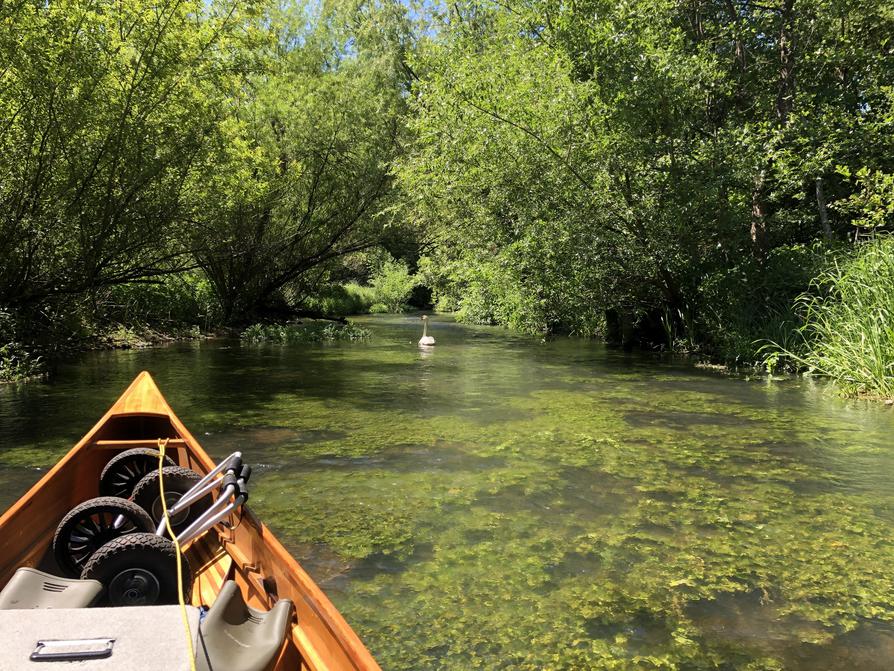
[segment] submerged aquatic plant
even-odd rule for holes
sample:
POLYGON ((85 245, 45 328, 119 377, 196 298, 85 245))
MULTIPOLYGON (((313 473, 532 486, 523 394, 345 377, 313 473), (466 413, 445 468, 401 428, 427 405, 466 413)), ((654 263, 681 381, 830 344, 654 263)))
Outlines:
MULTIPOLYGON (((103 362, 118 361, 113 390, 147 359, 180 382, 170 400, 214 456, 244 449, 256 468, 251 505, 323 587, 384 668, 397 671, 539 670, 820 671, 886 668, 883 650, 894 628, 894 539, 894 490, 885 474, 891 471, 890 412, 811 393, 806 384, 754 385, 560 338, 541 344, 482 328, 456 327, 453 337, 470 334, 463 345, 421 356, 401 327, 375 318, 377 338, 370 346, 319 348, 219 348, 213 343, 179 357, 174 349, 103 355, 103 362)), ((11 441, 0 453, 0 483, 53 460, 71 443, 41 428, 40 441, 11 441)))
MULTIPOLYGON (((514 411, 484 426, 471 416, 431 417, 358 409, 356 405, 302 402, 302 412, 312 424, 336 420, 344 434, 278 451, 281 459, 294 454, 294 466, 268 474, 259 487, 256 504, 283 537, 304 547, 328 547, 344 559, 350 580, 335 579, 332 597, 387 669, 784 669, 807 646, 830 646, 843 634, 876 621, 894 621, 894 578, 886 568, 894 559, 888 526, 875 511, 894 502, 840 492, 821 455, 810 455, 811 441, 785 412, 726 401, 710 394, 678 391, 627 398, 641 382, 632 380, 623 385, 593 384, 574 391, 546 390, 502 401, 514 411), (766 639, 738 638, 737 631, 719 631, 718 619, 740 612, 773 628, 766 639), (426 436, 413 450, 404 445, 408 436, 426 436), (790 444, 804 445, 799 455, 777 448, 790 444)), ((276 399, 265 414, 286 410, 289 399, 276 399)))

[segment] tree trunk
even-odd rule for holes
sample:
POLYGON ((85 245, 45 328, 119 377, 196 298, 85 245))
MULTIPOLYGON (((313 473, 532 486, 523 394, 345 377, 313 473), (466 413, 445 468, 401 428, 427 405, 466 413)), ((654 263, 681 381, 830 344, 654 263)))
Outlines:
POLYGON ((826 204, 823 189, 823 181, 822 177, 817 177, 815 181, 815 189, 816 197, 820 220, 822 227, 824 238, 830 240, 834 237, 829 222, 826 204))
POLYGON ((751 224, 750 235, 754 253, 761 258, 765 255, 767 246, 766 225, 766 206, 764 202, 764 190, 766 175, 766 168, 763 168, 755 178, 751 198, 751 224))
MULTIPOLYGON (((784 0, 780 9, 780 20, 778 38, 778 49, 779 69, 775 107, 776 125, 777 129, 783 129, 789 124, 790 116, 794 106, 795 92, 795 79, 796 45, 794 0, 784 0)), ((751 197, 751 224, 750 235, 754 251, 761 259, 765 256, 768 246, 766 225, 767 209, 765 200, 766 182, 773 166, 772 142, 768 150, 769 156, 761 170, 755 177, 751 197)))

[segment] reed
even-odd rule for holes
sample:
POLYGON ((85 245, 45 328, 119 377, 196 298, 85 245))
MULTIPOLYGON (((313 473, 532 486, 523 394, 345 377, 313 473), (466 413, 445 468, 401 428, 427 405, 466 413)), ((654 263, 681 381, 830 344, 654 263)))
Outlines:
POLYGON ((819 275, 812 284, 810 291, 797 299, 796 308, 803 318, 803 325, 797 330, 798 342, 789 347, 772 343, 764 348, 766 362, 770 368, 786 363, 802 370, 834 380, 846 395, 894 398, 894 238, 885 237, 863 245, 819 275))

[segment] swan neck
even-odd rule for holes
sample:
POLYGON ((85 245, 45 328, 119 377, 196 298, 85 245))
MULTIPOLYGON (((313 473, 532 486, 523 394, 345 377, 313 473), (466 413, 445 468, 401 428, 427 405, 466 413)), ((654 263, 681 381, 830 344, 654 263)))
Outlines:
POLYGON ((423 323, 423 338, 426 337, 427 333, 427 320, 424 320, 423 323))

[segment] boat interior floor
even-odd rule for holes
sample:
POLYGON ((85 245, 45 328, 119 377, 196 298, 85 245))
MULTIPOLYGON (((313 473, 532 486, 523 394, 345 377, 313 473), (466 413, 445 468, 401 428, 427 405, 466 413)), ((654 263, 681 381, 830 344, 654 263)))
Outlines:
MULTIPOLYGON (((174 605, 97 608, 12 610, 0 611, 0 628, 3 632, 3 644, 0 648, 0 669, 57 668, 104 671, 190 671, 189 647, 180 606, 174 605)), ((193 650, 197 647, 199 623, 199 609, 187 606, 187 617, 193 650)))

